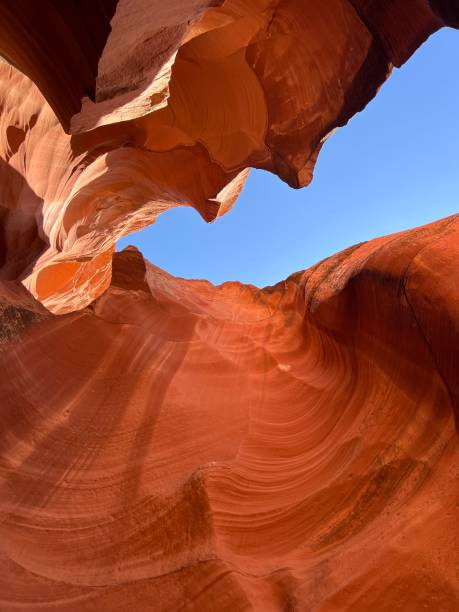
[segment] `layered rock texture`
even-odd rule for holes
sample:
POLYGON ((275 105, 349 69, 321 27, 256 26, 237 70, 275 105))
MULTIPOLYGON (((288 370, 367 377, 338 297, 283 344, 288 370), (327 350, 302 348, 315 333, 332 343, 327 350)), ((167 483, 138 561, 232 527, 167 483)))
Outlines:
POLYGON ((444 25, 459 26, 459 4, 446 0, 226 0, 94 0, 90 2, 3 0, 0 8, 0 142, 0 610, 71 610, 321 611, 454 612, 459 609, 458 550, 459 295, 458 291, 459 217, 358 245, 268 288, 177 279, 152 265, 133 247, 114 254, 116 240, 153 222, 158 214, 174 206, 191 205, 209 222, 231 209, 251 166, 275 172, 293 187, 307 186, 323 141, 373 97, 394 66, 400 67, 428 36, 444 25))

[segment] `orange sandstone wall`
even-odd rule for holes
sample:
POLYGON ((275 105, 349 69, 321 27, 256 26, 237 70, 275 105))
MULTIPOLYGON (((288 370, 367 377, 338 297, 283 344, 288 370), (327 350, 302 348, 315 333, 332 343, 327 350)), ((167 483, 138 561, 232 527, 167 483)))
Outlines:
POLYGON ((342 126, 373 97, 394 66, 400 66, 430 34, 444 25, 457 25, 458 3, 445 0, 392 0, 385 2, 362 0, 225 0, 169 0, 94 0, 77 4, 55 0, 4 0, 0 5, 0 53, 9 63, 0 63, 0 214, 3 235, 0 254, 0 278, 21 280, 33 295, 56 314, 84 308, 107 288, 110 282, 111 256, 116 240, 153 222, 158 214, 174 206, 191 205, 209 222, 233 206, 251 166, 273 171, 295 188, 310 182, 314 164, 323 142, 337 126, 342 126))
POLYGON ((264 290, 229 282, 217 288, 206 282, 177 279, 146 262, 133 246, 114 256, 114 274, 110 288, 90 306, 78 312, 59 316, 48 314, 26 294, 10 297, 2 318, 11 329, 0 353, 1 391, 1 604, 1 610, 176 610, 318 610, 323 611, 456 610, 459 602, 455 571, 457 563, 457 437, 459 316, 456 282, 459 218, 453 217, 419 229, 361 244, 264 290))
POLYGON ((324 138, 366 105, 395 66, 400 66, 438 27, 459 25, 457 2, 445 0, 290 0, 214 1, 96 0, 77 4, 55 0, 3 0, 0 11, 0 99, 0 611, 74 611, 151 610, 331 612, 454 612, 459 609, 457 512, 459 367, 458 217, 354 246, 267 289, 227 282, 220 286, 175 278, 145 261, 134 247, 113 254, 116 239, 153 222, 157 215, 173 206, 191 205, 209 222, 226 212, 237 198, 250 166, 270 170, 296 188, 307 184, 324 138))

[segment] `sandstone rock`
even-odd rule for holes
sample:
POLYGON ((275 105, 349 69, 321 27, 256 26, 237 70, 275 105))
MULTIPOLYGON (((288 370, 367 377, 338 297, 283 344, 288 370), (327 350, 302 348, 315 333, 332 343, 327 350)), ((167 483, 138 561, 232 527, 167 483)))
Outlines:
POLYGON ((138 610, 284 610, 452 610, 459 604, 454 568, 457 560, 457 440, 459 315, 455 281, 458 246, 459 216, 422 228, 358 245, 264 290, 229 282, 215 288, 208 282, 177 279, 146 262, 134 247, 114 255, 113 283, 96 302, 79 312, 29 321, 7 352, 0 352, 1 392, 1 577, 2 609, 115 610, 130 606, 138 610))
POLYGON ((459 376, 458 217, 354 246, 269 288, 227 282, 221 286, 175 278, 146 261, 134 246, 114 254, 116 240, 153 222, 158 214, 174 206, 192 205, 208 223, 228 211, 239 194, 250 166, 273 171, 295 188, 308 184, 324 138, 366 105, 395 66, 400 66, 432 32, 445 25, 459 25, 458 3, 446 0, 250 0, 169 0, 94 0, 87 2, 4 0, 0 7, 0 80, 0 610, 79 611, 127 610, 385 612, 454 611, 459 608, 457 498, 459 376))
POLYGON ((457 25, 457 3, 441 0, 392 0, 387 3, 351 0, 263 0, 196 0, 164 2, 139 0, 99 0, 78 5, 58 1, 4 0, 0 7, 0 54, 36 82, 36 86, 9 64, 0 64, 0 145, 1 215, 6 229, 0 268, 1 278, 22 280, 36 298, 57 314, 84 308, 109 286, 112 248, 118 238, 153 222, 158 214, 174 206, 191 205, 209 222, 227 211, 239 194, 250 166, 275 172, 295 188, 310 182, 314 164, 325 138, 367 104, 395 66, 400 66, 430 34, 445 24, 457 25))

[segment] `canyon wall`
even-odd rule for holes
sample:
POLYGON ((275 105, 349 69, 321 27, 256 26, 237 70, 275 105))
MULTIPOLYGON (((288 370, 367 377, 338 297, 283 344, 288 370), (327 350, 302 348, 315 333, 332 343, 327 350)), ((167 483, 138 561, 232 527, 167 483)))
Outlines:
POLYGON ((343 125, 373 97, 394 66, 400 66, 428 36, 446 24, 455 25, 459 14, 456 2, 422 0, 375 2, 364 0, 250 0, 178 0, 167 2, 147 0, 93 0, 76 4, 57 0, 4 0, 0 5, 0 54, 8 61, 0 63, 0 212, 2 224, 0 278, 21 280, 34 296, 56 314, 84 308, 109 286, 113 246, 119 238, 152 223, 158 214, 174 206, 192 205, 206 221, 213 221, 233 206, 251 166, 274 172, 294 187, 307 186, 322 144, 335 128, 343 125))
POLYGON ((295 188, 308 185, 323 141, 371 100, 394 66, 399 68, 426 38, 442 26, 459 26, 458 2, 441 0, 308 0, 170 0, 96 0, 79 4, 55 1, 5 0, 0 8, 0 192, 0 610, 140 610, 417 612, 421 610, 453 612, 459 608, 458 552, 459 297, 458 293, 459 217, 354 246, 269 288, 227 282, 220 286, 176 278, 148 263, 133 246, 115 254, 113 245, 122 236, 153 223, 158 214, 174 206, 192 206, 211 223, 231 208, 251 167, 268 169, 295 188))

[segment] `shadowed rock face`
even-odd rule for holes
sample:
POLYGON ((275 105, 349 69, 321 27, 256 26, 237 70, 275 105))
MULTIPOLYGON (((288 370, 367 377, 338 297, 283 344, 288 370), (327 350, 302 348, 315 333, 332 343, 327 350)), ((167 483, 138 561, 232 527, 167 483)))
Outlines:
POLYGON ((115 240, 152 222, 171 206, 192 205, 209 222, 228 210, 238 195, 250 166, 271 170, 295 187, 307 184, 324 138, 367 104, 394 66, 400 66, 431 33, 443 25, 458 25, 458 3, 445 0, 353 0, 151 1, 44 2, 39 12, 36 3, 4 0, 0 7, 0 50, 9 63, 0 66, 0 610, 143 610, 256 611, 453 612, 459 608, 457 581, 458 521, 459 300, 457 283, 459 217, 357 245, 269 288, 227 282, 220 286, 176 278, 146 262, 134 246, 114 255, 115 240))

